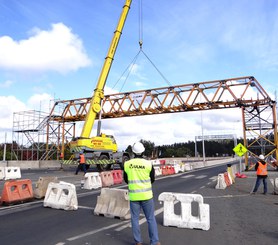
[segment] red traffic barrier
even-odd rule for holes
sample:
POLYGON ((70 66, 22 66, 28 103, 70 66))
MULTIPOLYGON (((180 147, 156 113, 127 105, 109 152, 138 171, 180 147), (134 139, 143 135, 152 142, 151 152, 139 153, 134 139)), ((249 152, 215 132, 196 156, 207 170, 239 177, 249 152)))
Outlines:
POLYGON ((111 172, 107 171, 103 171, 105 172, 101 172, 100 174, 102 185, 102 187, 106 187, 111 186, 114 184, 113 176, 112 176, 111 172))
POLYGON ((225 172, 224 175, 225 182, 227 186, 230 186, 232 183, 231 184, 230 179, 228 175, 228 172, 225 172))
POLYGON ((123 180, 123 175, 122 170, 112 170, 112 173, 114 184, 122 184, 123 180))
POLYGON ((162 175, 168 175, 169 173, 168 174, 168 170, 167 166, 163 166, 161 167, 162 173, 162 175))
POLYGON ((159 161, 161 165, 165 165, 166 164, 166 160, 164 159, 160 159, 159 161))
POLYGON ((175 170, 173 166, 169 165, 171 166, 167 166, 169 176, 170 175, 171 175, 175 174, 175 170))
POLYGON ((16 203, 21 202, 28 201, 33 199, 33 194, 32 183, 30 179, 19 179, 21 180, 16 180, 6 181, 3 188, 1 199, 1 203, 6 204, 16 203))

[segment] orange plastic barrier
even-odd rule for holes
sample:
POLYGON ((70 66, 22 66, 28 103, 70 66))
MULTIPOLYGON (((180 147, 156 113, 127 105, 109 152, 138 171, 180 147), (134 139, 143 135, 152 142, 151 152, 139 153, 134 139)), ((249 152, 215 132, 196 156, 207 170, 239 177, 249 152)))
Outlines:
POLYGON ((175 170, 173 166, 167 166, 169 176, 170 175, 175 174, 175 170))
POLYGON ((112 170, 112 173, 114 184, 122 184, 123 180, 123 175, 122 170, 112 170))
POLYGON ((6 181, 3 188, 1 199, 1 203, 6 204, 8 204, 20 202, 31 200, 33 199, 33 194, 32 183, 30 179, 23 179, 19 180, 16 180, 6 181))
POLYGON ((161 165, 165 165, 166 164, 166 160, 162 159, 159 160, 159 161, 161 165))
POLYGON ((161 168, 162 172, 162 175, 168 175, 168 171, 167 166, 162 166, 161 168))
POLYGON ((230 179, 228 175, 228 172, 225 172, 224 175, 225 182, 227 186, 230 186, 232 183, 231 184, 230 179))
POLYGON ((105 171, 103 172, 100 173, 100 174, 102 185, 102 187, 106 187, 111 186, 114 184, 113 176, 112 176, 111 172, 105 171))

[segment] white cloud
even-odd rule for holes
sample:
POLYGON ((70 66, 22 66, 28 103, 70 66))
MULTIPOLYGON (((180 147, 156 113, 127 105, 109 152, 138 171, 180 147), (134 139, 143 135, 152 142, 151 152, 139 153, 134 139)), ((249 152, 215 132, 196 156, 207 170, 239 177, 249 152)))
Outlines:
POLYGON ((119 91, 112 88, 108 86, 107 85, 104 89, 104 93, 105 95, 109 95, 119 93, 119 91))
POLYGON ((31 96, 28 100, 27 104, 24 103, 14 96, 0 96, 0 122, 1 120, 0 129, 0 142, 3 142, 4 140, 5 133, 8 133, 7 137, 7 141, 10 142, 12 139, 12 135, 11 133, 13 128, 14 114, 14 113, 18 113, 26 111, 34 110, 46 112, 48 113, 50 108, 52 108, 53 102, 51 95, 50 95, 46 93, 41 93, 43 94, 35 94, 31 96))
POLYGON ((35 94, 31 96, 28 100, 27 104, 29 108, 33 108, 32 109, 41 111, 45 112, 49 112, 52 107, 53 103, 53 99, 52 96, 46 93, 43 93, 39 94, 35 94))
POLYGON ((86 67, 91 63, 83 47, 82 41, 76 34, 72 33, 71 29, 62 23, 58 23, 56 24, 52 24, 51 30, 47 30, 34 29, 33 31, 34 35, 24 40, 17 41, 8 36, 4 36, 0 37, 0 68, 19 71, 37 71, 41 72, 50 71, 55 71, 61 73, 66 73, 70 71, 74 71, 82 67, 86 67))
POLYGON ((9 80, 7 80, 2 83, 0 83, 0 88, 9 88, 13 83, 13 81, 9 80))
MULTIPOLYGON (((15 97, 13 96, 0 96, 0 122, 1 120, 0 129, 0 133, 1 131, 0 137, 1 141, 0 142, 3 142, 4 136, 4 134, 11 131, 13 124, 13 118, 14 112, 23 111, 27 109, 26 105, 15 97)), ((11 141, 11 134, 7 135, 7 139, 11 141)))

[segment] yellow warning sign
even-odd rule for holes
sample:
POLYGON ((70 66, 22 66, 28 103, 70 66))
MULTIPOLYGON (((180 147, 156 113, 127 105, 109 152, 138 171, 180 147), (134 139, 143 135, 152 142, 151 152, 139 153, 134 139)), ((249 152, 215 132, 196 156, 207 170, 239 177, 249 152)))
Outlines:
POLYGON ((233 150, 238 156, 242 156, 243 155, 248 151, 246 147, 240 143, 238 145, 233 148, 233 150))

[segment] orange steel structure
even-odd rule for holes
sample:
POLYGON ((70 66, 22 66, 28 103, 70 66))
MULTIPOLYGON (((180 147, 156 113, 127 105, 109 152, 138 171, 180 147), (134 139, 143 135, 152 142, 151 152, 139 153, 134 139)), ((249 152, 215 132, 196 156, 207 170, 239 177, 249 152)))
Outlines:
MULTIPOLYGON (((172 113, 218 109, 241 108, 244 140, 244 144, 252 155, 257 155, 255 149, 260 148, 260 154, 273 155, 278 158, 277 143, 276 101, 272 100, 257 80, 252 76, 242 77, 211 81, 202 82, 166 87, 127 92, 105 95, 102 101, 101 116, 102 119, 113 118, 118 118, 134 116, 153 115, 167 113, 172 113), (254 140, 250 143, 246 138, 254 140)), ((62 137, 61 141, 62 145, 61 152, 64 152, 64 140, 66 136, 75 137, 75 122, 80 121, 84 121, 89 109, 91 97, 77 99, 57 101, 50 112, 49 119, 61 123, 62 137), (63 108, 59 115, 55 114, 56 107, 63 108), (72 127, 65 129, 65 123, 72 123, 72 127)), ((246 154, 245 162, 248 166, 248 157, 246 154)))

